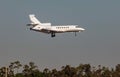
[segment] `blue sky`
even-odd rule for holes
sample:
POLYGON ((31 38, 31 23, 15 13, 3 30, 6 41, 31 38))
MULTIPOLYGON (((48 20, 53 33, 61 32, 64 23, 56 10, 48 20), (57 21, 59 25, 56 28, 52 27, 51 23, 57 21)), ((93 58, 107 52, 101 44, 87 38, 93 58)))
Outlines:
POLYGON ((112 67, 119 63, 120 61, 120 29, 120 4, 119 6, 120 0, 58 0, 60 1, 54 0, 18 0, 20 1, 14 0, 1 0, 0 3, 0 63, 1 61, 0 66, 7 65, 11 62, 17 60, 21 61, 21 63, 25 64, 31 61, 32 61, 42 69, 46 67, 51 68, 59 68, 64 65, 68 64, 73 66, 77 66, 81 63, 89 63, 96 66, 100 64, 105 66, 112 67), (26 24, 30 22, 28 16, 30 14, 35 14, 38 19, 42 22, 50 22, 54 25, 60 25, 73 24, 78 25, 86 29, 84 32, 80 33, 79 32, 77 37, 74 36, 74 33, 57 34, 55 38, 51 38, 50 35, 48 35, 41 33, 30 31, 28 27, 26 27, 26 24))

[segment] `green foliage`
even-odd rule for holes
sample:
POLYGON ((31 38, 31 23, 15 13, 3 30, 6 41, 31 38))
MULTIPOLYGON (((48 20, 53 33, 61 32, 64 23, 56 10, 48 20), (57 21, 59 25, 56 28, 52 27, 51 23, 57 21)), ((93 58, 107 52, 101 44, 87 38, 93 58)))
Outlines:
POLYGON ((62 66, 61 70, 58 70, 54 69, 50 70, 47 68, 46 68, 42 71, 40 71, 37 67, 34 62, 29 62, 29 64, 26 64, 22 66, 22 64, 18 61, 14 61, 16 62, 11 62, 8 68, 8 69, 5 68, 7 67, 1 67, 0 70, 0 77, 5 77, 6 71, 7 70, 7 76, 10 77, 120 77, 120 64, 116 65, 116 68, 109 69, 108 67, 104 67, 103 65, 103 68, 100 64, 97 68, 95 67, 91 67, 91 65, 89 64, 80 64, 79 66, 75 67, 71 67, 70 65, 62 66), (18 72, 18 71, 20 67, 23 67, 22 72, 18 72), (13 72, 17 71, 16 72, 16 73, 13 72))

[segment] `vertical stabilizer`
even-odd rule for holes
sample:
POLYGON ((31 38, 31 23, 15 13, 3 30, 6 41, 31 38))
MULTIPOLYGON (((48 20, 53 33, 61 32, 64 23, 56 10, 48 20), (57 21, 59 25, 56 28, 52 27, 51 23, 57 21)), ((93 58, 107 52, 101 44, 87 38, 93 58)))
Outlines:
POLYGON ((30 14, 29 16, 30 20, 33 24, 41 24, 39 20, 36 18, 34 14, 30 14))

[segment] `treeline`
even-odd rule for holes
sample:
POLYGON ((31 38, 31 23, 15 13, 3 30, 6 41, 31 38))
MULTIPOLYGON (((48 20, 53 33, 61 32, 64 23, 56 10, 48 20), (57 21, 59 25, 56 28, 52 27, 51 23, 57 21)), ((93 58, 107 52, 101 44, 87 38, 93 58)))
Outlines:
POLYGON ((42 71, 40 71, 36 65, 35 66, 34 62, 29 62, 29 64, 23 65, 18 61, 14 61, 16 62, 11 62, 9 66, 7 67, 1 67, 0 70, 0 77, 120 77, 120 64, 118 64, 114 67, 116 68, 110 68, 99 65, 96 67, 94 67, 89 64, 80 64, 79 66, 75 67, 69 66, 71 65, 62 66, 60 70, 55 69, 49 70, 51 69, 46 68, 42 71), (19 72, 21 68, 22 68, 21 72, 19 72))

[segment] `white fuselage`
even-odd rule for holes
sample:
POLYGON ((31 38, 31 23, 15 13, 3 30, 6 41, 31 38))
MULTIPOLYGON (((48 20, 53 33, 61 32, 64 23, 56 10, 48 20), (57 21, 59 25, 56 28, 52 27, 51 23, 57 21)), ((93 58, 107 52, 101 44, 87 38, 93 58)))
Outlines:
POLYGON ((45 26, 39 25, 41 26, 37 25, 39 26, 32 27, 31 30, 37 31, 45 33, 50 33, 52 31, 56 33, 60 33, 69 32, 80 32, 84 30, 83 28, 80 28, 76 25, 70 25, 60 26, 56 26, 44 25, 45 26))
POLYGON ((77 25, 69 25, 65 26, 52 26, 51 28, 52 30, 56 30, 58 33, 65 32, 78 32, 84 30, 83 28, 78 28, 77 25))

